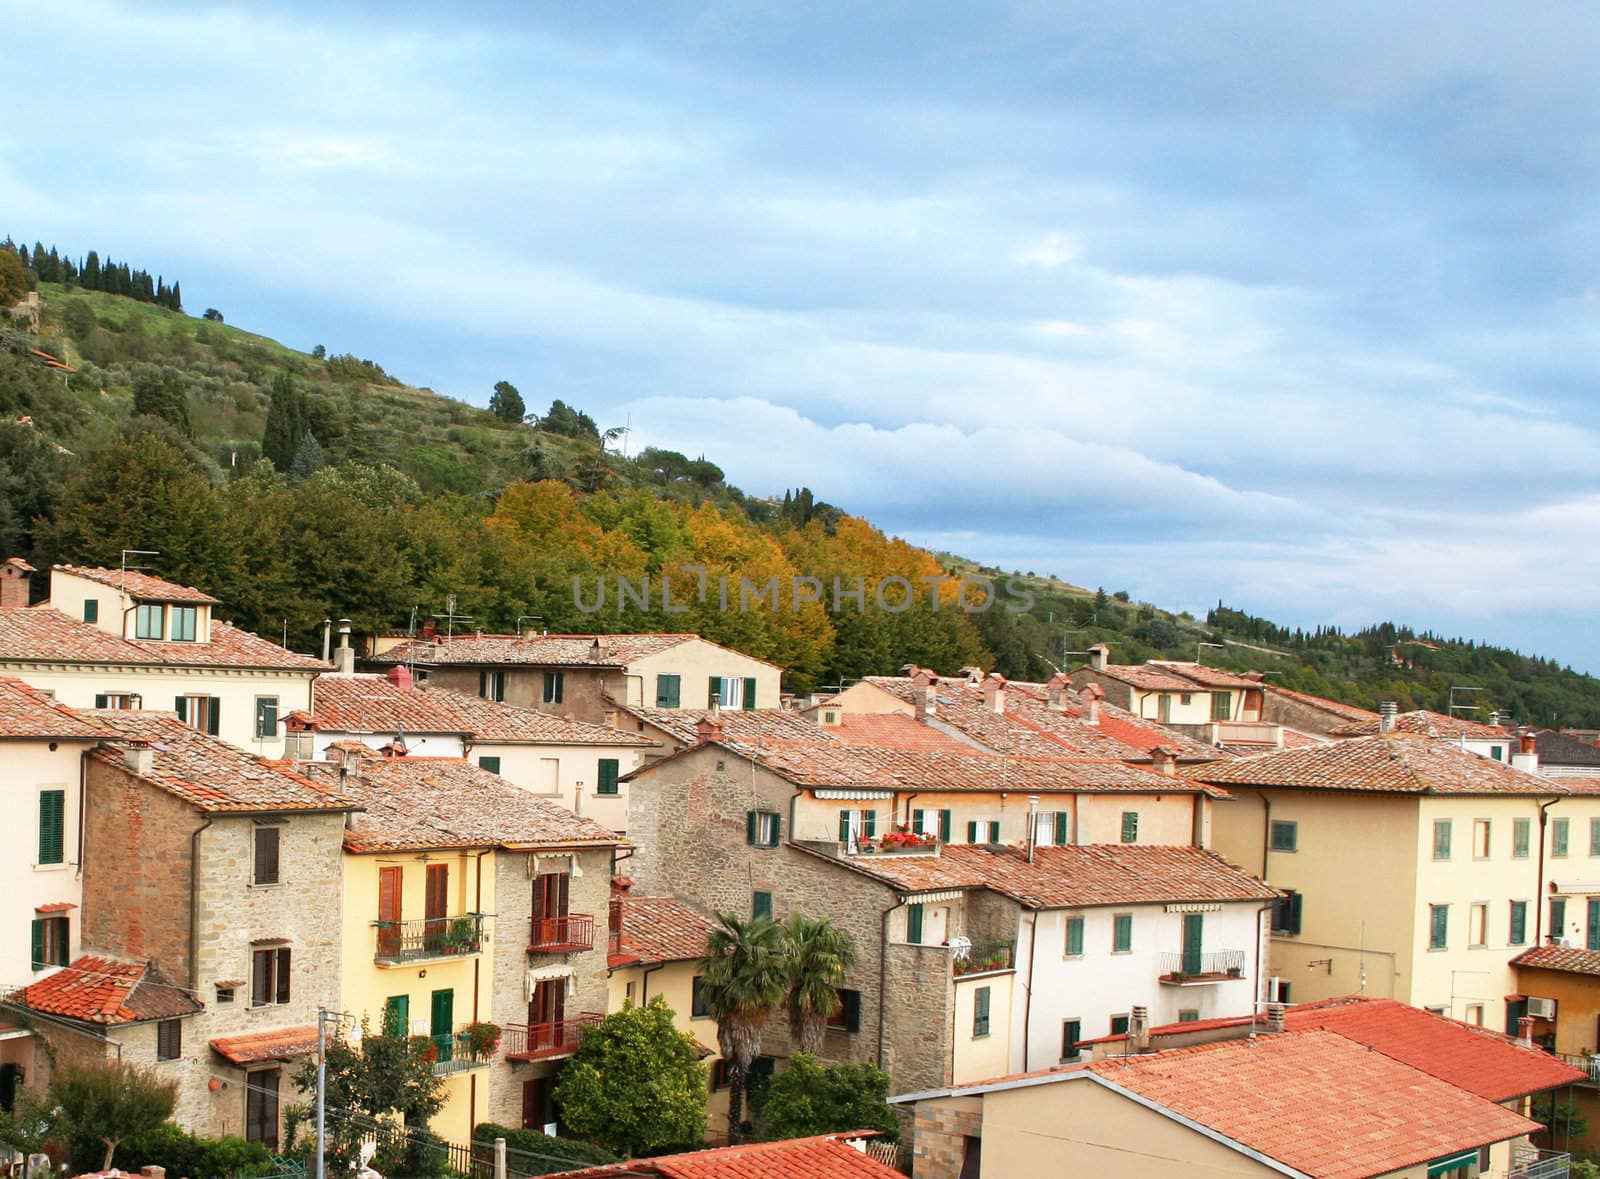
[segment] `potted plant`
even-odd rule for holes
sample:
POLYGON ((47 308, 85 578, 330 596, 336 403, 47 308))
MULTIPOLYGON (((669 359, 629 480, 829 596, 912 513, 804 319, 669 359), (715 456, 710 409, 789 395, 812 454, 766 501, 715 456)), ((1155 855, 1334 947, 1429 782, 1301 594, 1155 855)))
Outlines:
POLYGON ((474 1022, 467 1025, 466 1031, 470 1053, 475 1058, 484 1059, 493 1055, 498 1047, 501 1035, 501 1027, 491 1022, 474 1022))
POLYGON ((1236 979, 1242 978, 1243 970, 1242 966, 1235 965, 1231 965, 1226 968, 1226 973, 1227 977, 1236 979))
POLYGON ((439 1049, 433 1037, 424 1035, 416 1035, 409 1038, 413 1053, 421 1060, 430 1064, 438 1061, 439 1049))
POLYGON ((458 954, 471 952, 477 948, 478 934, 476 922, 471 917, 461 916, 453 920, 445 936, 445 949, 449 952, 458 954))

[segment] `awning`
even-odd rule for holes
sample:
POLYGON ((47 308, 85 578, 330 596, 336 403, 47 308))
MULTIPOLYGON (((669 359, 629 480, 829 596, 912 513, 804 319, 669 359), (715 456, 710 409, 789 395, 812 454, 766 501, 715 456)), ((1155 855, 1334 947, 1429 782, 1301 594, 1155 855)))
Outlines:
POLYGON ((310 1055, 317 1050, 317 1028, 313 1025, 258 1032, 236 1036, 212 1039, 209 1044, 213 1050, 234 1064, 243 1065, 272 1061, 286 1061, 310 1055))
POLYGON ((1479 1158, 1479 1152, 1476 1148, 1450 1157, 1438 1160, 1429 1164, 1427 1174, 1431 1179, 1470 1164, 1476 1164, 1479 1158))
POLYGON ((903 900, 909 904, 926 904, 954 900, 964 896, 963 890, 940 890, 928 892, 917 892, 904 894, 903 900))
POLYGON ((567 978, 574 974, 571 965, 552 965, 528 969, 526 977, 530 985, 539 982, 567 978))
POLYGON ((54 902, 35 907, 35 912, 42 914, 51 914, 67 912, 76 909, 78 905, 68 902, 54 902))
POLYGON ((861 789, 816 789, 811 792, 818 800, 843 800, 848 801, 887 800, 894 798, 894 792, 883 790, 861 789))
POLYGON ((1192 903, 1169 903, 1164 906, 1164 911, 1168 913, 1195 914, 1221 911, 1222 905, 1218 902, 1194 902, 1192 903))
POLYGON ((1549 887, 1552 893, 1558 895, 1600 895, 1600 879, 1569 878, 1564 880, 1557 879, 1552 880, 1549 887))

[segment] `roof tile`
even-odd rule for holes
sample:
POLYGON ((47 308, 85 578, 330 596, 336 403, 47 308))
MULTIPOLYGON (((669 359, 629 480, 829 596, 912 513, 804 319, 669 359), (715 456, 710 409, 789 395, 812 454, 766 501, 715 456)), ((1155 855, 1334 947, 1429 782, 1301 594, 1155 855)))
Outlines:
POLYGON ((88 1022, 109 1025, 187 1016, 204 1010, 185 989, 179 987, 153 964, 123 961, 101 956, 83 956, 22 990, 17 1000, 35 1011, 88 1022))
POLYGON ((80 717, 76 712, 19 679, 0 677, 0 739, 45 739, 94 741, 108 736, 107 732, 80 717))
POLYGON ((902 1173, 874 1160, 842 1139, 866 1137, 873 1132, 856 1132, 751 1144, 655 1157, 559 1173, 550 1179, 587 1179, 642 1174, 670 1179, 897 1179, 902 1173))

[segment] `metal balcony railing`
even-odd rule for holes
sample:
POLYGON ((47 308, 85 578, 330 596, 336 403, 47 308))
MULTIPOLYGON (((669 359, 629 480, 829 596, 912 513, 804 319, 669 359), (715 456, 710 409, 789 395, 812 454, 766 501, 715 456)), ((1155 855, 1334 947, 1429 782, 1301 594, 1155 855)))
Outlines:
POLYGON ((501 1048, 505 1059, 513 1061, 528 1061, 570 1055, 579 1047, 584 1029, 599 1024, 603 1016, 596 1013, 587 1013, 561 1021, 529 1025, 515 1024, 506 1025, 502 1031, 501 1048))
POLYGON ((572 914, 556 917, 534 917, 531 921, 529 952, 557 952, 593 949, 595 942, 594 917, 589 914, 572 914))
POLYGON ((1245 952, 1236 950, 1221 950, 1202 954, 1166 953, 1158 955, 1158 974, 1160 981, 1172 983, 1224 981, 1230 979, 1242 978, 1246 961, 1245 952))
POLYGON ((1010 940, 969 943, 960 938, 952 940, 950 947, 952 954, 952 972, 955 977, 988 972, 1009 970, 1014 967, 1015 942, 1010 940))
POLYGON ((1530 1146, 1513 1145, 1509 1179, 1569 1179, 1571 1168, 1571 1155, 1567 1153, 1542 1150, 1530 1146))
POLYGON ((407 963, 430 959, 469 955, 479 952, 482 942, 483 914, 465 914, 458 916, 395 922, 375 921, 375 961, 379 963, 407 963))
POLYGON ((1588 1075, 1590 1084, 1600 1084, 1600 1056, 1592 1054, 1575 1054, 1557 1053, 1558 1058, 1564 1063, 1585 1071, 1588 1075))
POLYGON ((454 1032, 434 1035, 427 1037, 432 1041, 434 1055, 433 1070, 436 1075, 447 1075, 489 1066, 495 1053, 494 1049, 482 1044, 475 1048, 471 1032, 463 1028, 454 1032))

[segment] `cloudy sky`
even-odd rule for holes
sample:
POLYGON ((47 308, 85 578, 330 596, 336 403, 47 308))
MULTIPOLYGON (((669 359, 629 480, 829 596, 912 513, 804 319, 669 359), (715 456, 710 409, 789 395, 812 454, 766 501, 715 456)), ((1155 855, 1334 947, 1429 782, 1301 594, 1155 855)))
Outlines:
POLYGON ((707 454, 756 494, 801 485, 916 541, 1198 612, 1218 600, 1289 623, 1400 621, 1489 639, 1600 671, 1594 607, 1600 520, 1600 24, 1591 5, 1266 3, 586 3, 415 5, 0 3, 8 32, 10 117, 0 122, 0 233, 110 252, 182 280, 186 303, 292 344, 368 355, 408 381, 483 404, 495 379, 510 378, 536 407, 560 396, 645 444, 707 454))

